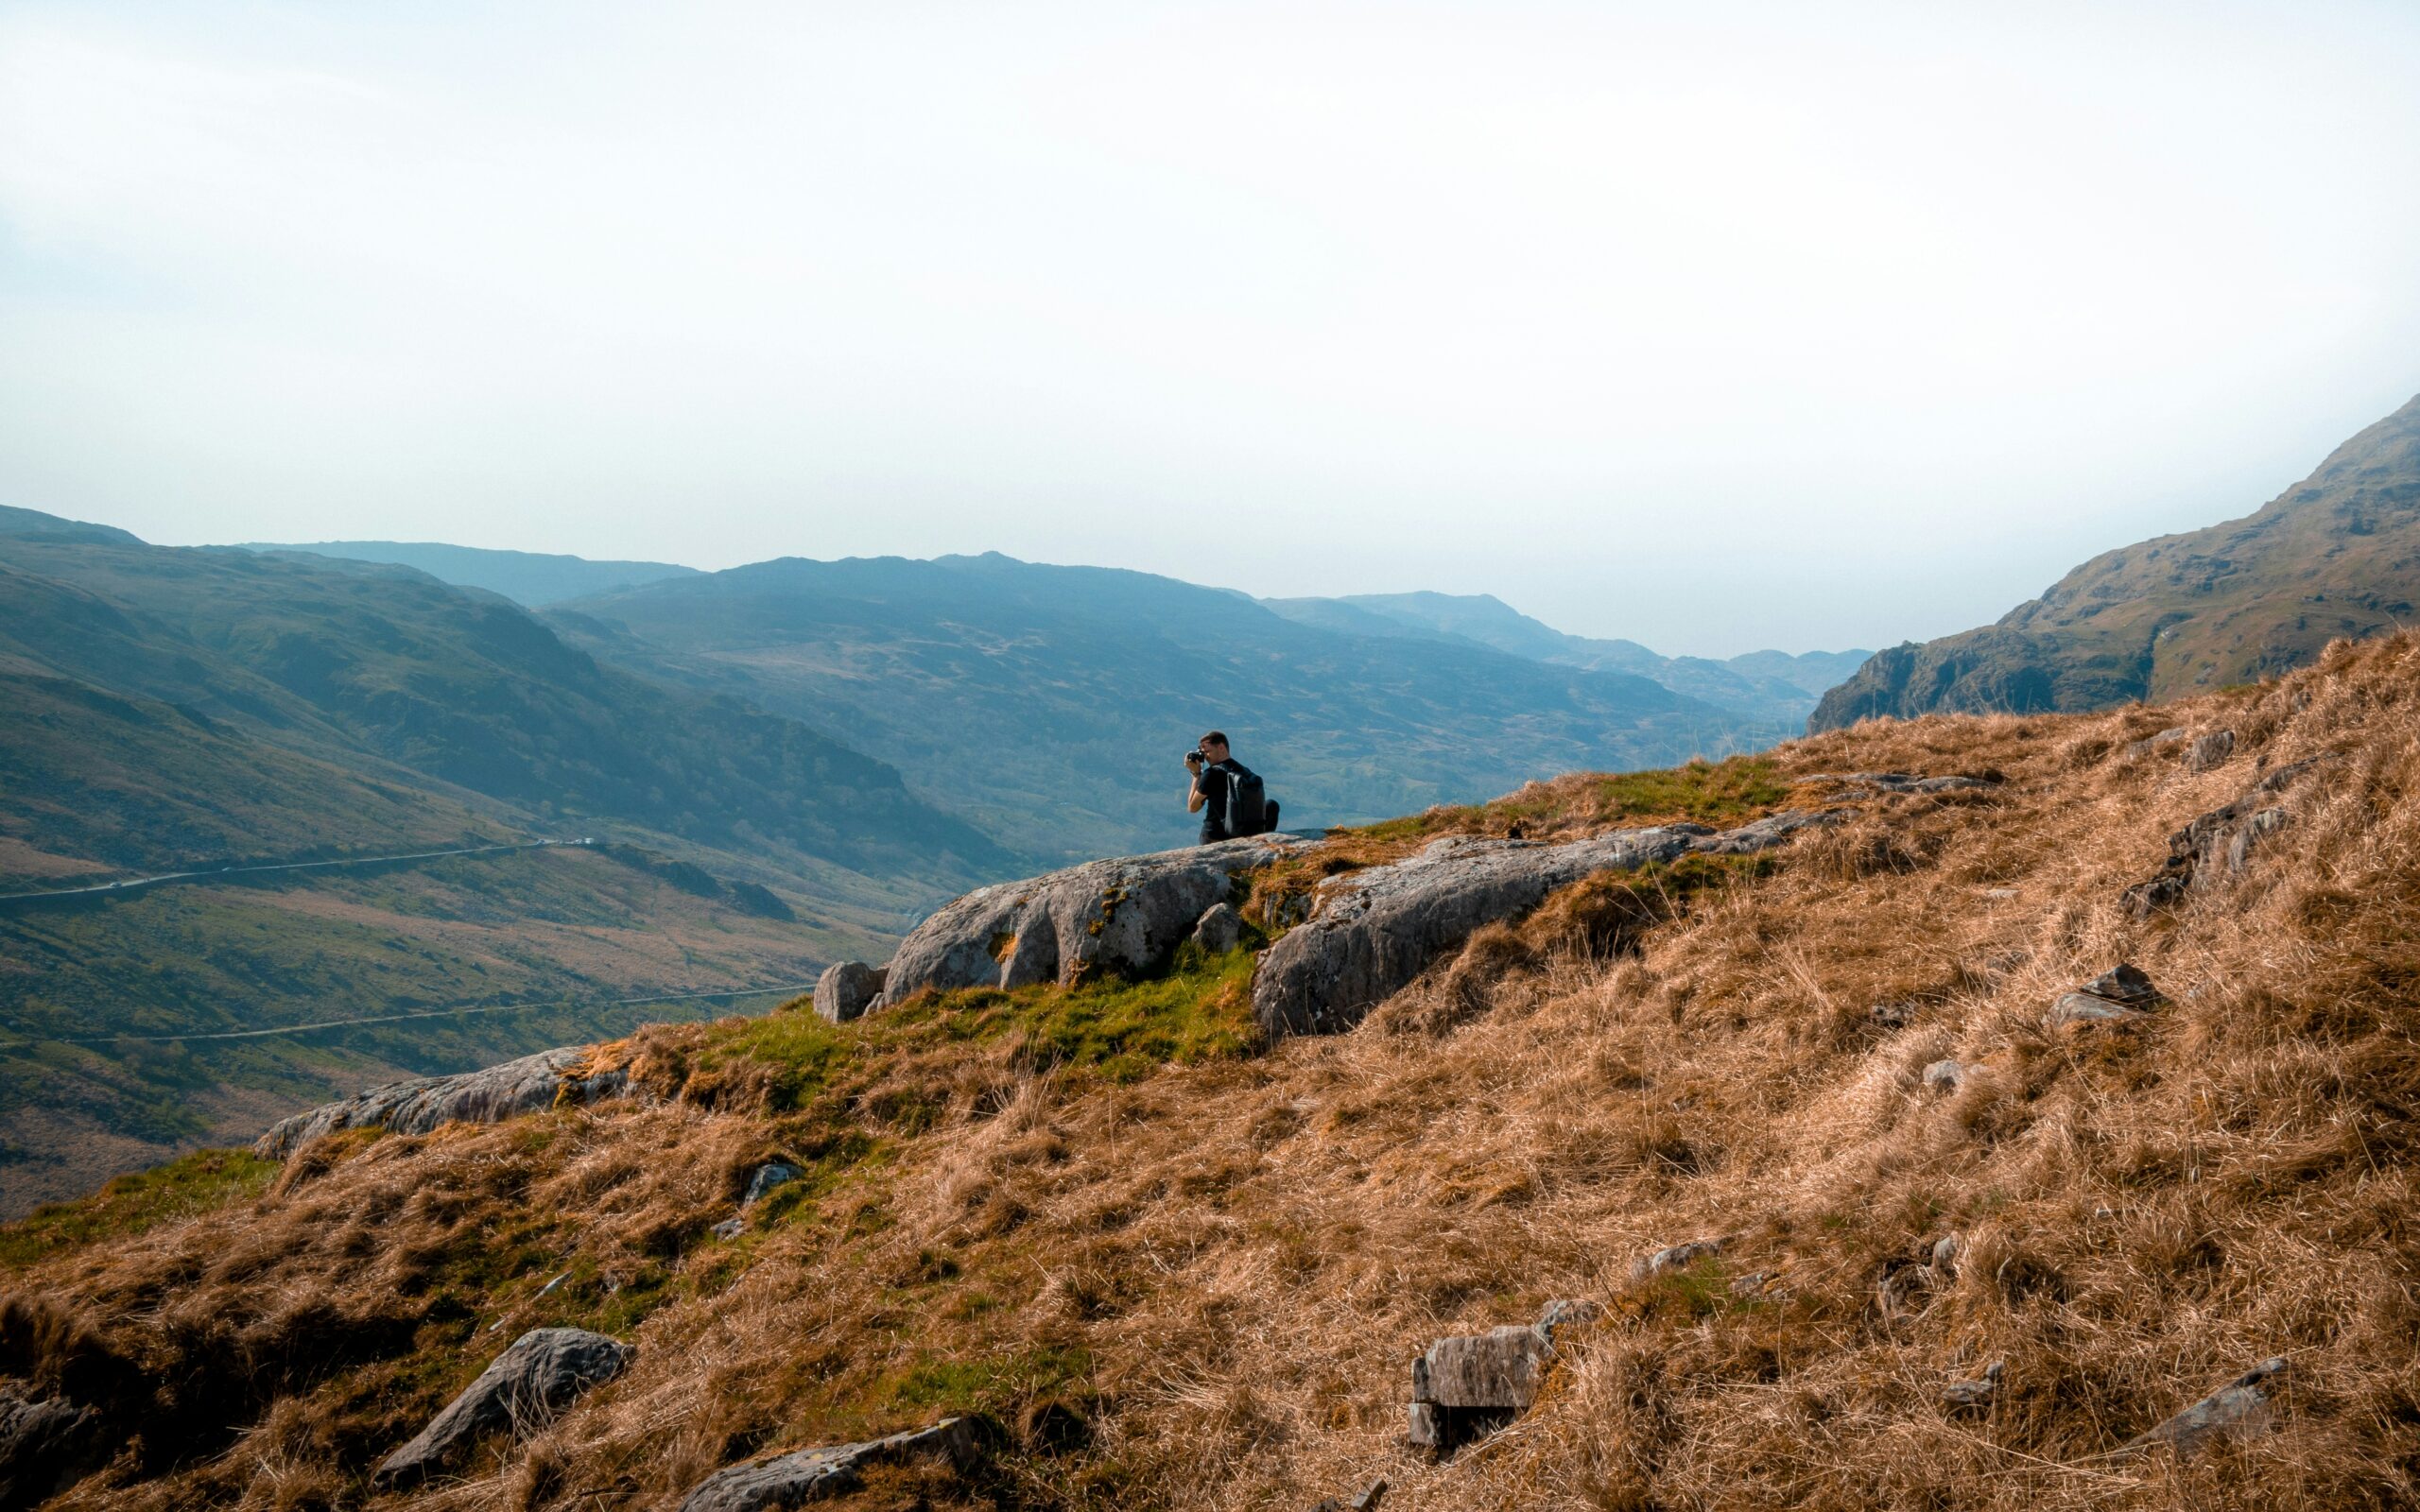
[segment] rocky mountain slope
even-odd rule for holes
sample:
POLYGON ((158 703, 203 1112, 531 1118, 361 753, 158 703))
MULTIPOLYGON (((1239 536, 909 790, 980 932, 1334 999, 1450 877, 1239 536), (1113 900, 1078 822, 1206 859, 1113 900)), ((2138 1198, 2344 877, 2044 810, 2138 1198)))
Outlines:
POLYGON ((1288 619, 1350 633, 1404 636, 1481 644, 1531 660, 1647 678, 1677 693, 1760 720, 1776 721, 1796 727, 1810 713, 1823 694, 1853 674, 1870 654, 1865 651, 1787 653, 1769 649, 1721 661, 1693 657, 1667 658, 1633 641, 1571 636, 1516 610, 1493 596, 1418 593, 1261 600, 1264 605, 1288 619))
POLYGON ((993 555, 930 559, 776 560, 558 606, 544 615, 569 641, 612 664, 737 696, 828 730, 900 768, 916 787, 1020 850, 1066 860, 1182 844, 1197 827, 1184 813, 1182 752, 1212 727, 1235 735, 1238 759, 1266 776, 1290 824, 1344 823, 1490 795, 1540 771, 1650 764, 1758 747, 1781 730, 1675 694, 1645 679, 1544 664, 1476 644, 1336 633, 1291 623, 1240 595, 1140 573, 1033 564, 993 555))
POLYGON ((1877 714, 1905 717, 1931 712, 2034 712, 2099 709, 2143 697, 2162 701, 2306 664, 2333 638, 2377 634, 2411 621, 2420 597, 2420 397, 2339 447, 2311 475, 2245 519, 2115 550, 2078 567, 2045 593, 1983 628, 1878 653, 1847 681, 1825 694, 1808 727, 1821 731, 1877 714))
POLYGON ((392 855, 501 841, 595 837, 612 846, 477 856, 363 870, 251 873, 166 892, 42 902, 0 897, 0 1212, 254 1125, 268 1108, 407 1070, 451 1069, 637 1022, 607 999, 796 981, 834 955, 877 948, 950 891, 1019 867, 1001 847, 908 792, 896 771, 791 720, 596 664, 515 606, 399 568, 150 546, 122 532, 19 510, 0 515, 0 894, 24 894, 253 861, 392 855), (556 1005, 276 1040, 170 1040, 536 999, 556 1005))
POLYGON ((1013 885, 929 928, 980 935, 966 986, 903 996, 837 1023, 809 1009, 655 1030, 445 1093, 407 1088, 380 1106, 452 1111, 199 1157, 0 1230, 0 1475, 61 1507, 761 1508, 820 1496, 861 1507, 2394 1507, 2420 1495, 2420 1386, 2411 1363, 2420 957, 2420 636, 2342 645, 2280 680, 2102 714, 1931 718, 1836 731, 1720 765, 1557 782, 1256 857, 1178 939, 1201 893, 1160 863, 1013 885), (1285 952, 1386 964, 1392 982, 1355 1020, 1263 1022, 1260 985, 1285 952), (1023 934, 1046 924, 1067 948, 1011 973, 1023 934))

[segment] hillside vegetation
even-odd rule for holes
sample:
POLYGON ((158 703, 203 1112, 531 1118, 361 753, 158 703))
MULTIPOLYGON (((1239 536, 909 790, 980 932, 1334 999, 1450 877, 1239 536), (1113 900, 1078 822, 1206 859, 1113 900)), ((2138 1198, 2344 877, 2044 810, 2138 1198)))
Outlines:
POLYGON ((2332 639, 2377 634, 2411 622, 2420 595, 2420 397, 2339 447, 2311 475, 2247 518, 2106 553, 2077 568, 2044 594, 1986 627, 1883 651, 1824 697, 1808 727, 1821 731, 1877 714, 1907 717, 1931 712, 2031 712, 2097 710, 2141 698, 2166 700, 2273 675, 2309 662, 2332 639))
POLYGON ((1234 735, 1237 758, 1265 776, 1290 826, 1362 822, 1434 804, 1478 800, 1538 773, 1604 765, 1646 765, 1758 747, 1786 730, 1684 696, 1640 677, 1546 664, 1473 643, 1339 633, 1288 622, 1242 595, 1139 573, 1025 563, 994 554, 981 557, 770 561, 557 606, 546 621, 603 662, 734 695, 813 725, 897 765, 918 788, 1023 851, 1065 861, 1187 843, 1198 826, 1184 815, 1182 753, 1214 727, 1234 735))
POLYGON ((283 1108, 407 1072, 449 1071, 630 1028, 641 1015, 596 1005, 618 997, 798 982, 836 956, 878 954, 920 912, 972 883, 1015 872, 1022 864, 975 829, 910 794, 897 771, 811 729, 734 700, 599 666, 513 604, 397 567, 148 545, 124 532, 15 509, 0 513, 0 894, 14 895, 250 862, 372 857, 487 842, 596 837, 600 849, 466 858, 426 868, 288 873, 61 903, 0 897, 0 1214, 209 1142, 245 1136, 283 1108), (239 1041, 173 1040, 301 1023, 545 1001, 550 1006, 239 1041))
POLYGON ((1869 724, 1781 747, 1769 759, 1622 781, 1579 777, 1353 843, 1835 804, 1837 824, 1668 890, 1644 927, 1601 936, 1568 899, 1478 936, 1349 1034, 1256 1043, 1243 988, 1251 958, 1186 955, 1160 981, 958 994, 835 1027, 803 1013, 650 1030, 596 1051, 653 1098, 412 1137, 337 1134, 271 1173, 240 1155, 206 1156, 1 1230, 0 1373, 109 1414, 112 1459, 58 1507, 386 1506, 368 1472, 525 1328, 573 1322, 636 1344, 630 1370, 518 1444, 493 1435, 462 1476, 416 1492, 415 1508, 665 1508, 733 1460, 981 1411, 1000 1426, 988 1469, 904 1469, 838 1506, 1300 1508, 1386 1478, 1392 1508, 2390 1508, 2420 1495, 2414 1155, 2420 1155, 2420 636, 2334 646, 2309 669, 2162 709, 1869 724), (1531 1321, 1549 1298, 1595 1299, 1604 1314, 1566 1328, 1535 1405, 1507 1430, 1438 1462, 1403 1445, 1409 1361, 1439 1336, 1531 1321), (2280 811, 2238 866, 2145 916, 2125 903, 2192 819, 2247 798, 2280 811), (2254 1429, 2188 1454, 2128 1440, 2271 1356, 2287 1362, 2254 1429), (2139 1022, 2051 1026, 2060 994, 2124 961, 2145 970, 2166 998, 2139 1022), (777 1156, 805 1172, 717 1237, 752 1169, 777 1156), (1875 770, 1979 776, 1960 791, 1903 795, 1834 778, 1875 770), (1650 1252, 1709 1238, 1720 1248, 1641 1280, 1650 1252), (1960 1406, 1944 1392, 1997 1366, 1996 1393, 1960 1406))

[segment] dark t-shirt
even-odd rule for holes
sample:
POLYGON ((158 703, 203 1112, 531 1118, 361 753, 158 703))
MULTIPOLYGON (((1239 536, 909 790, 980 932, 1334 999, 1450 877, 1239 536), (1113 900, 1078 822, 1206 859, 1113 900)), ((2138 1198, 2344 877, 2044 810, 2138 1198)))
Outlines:
POLYGON ((1230 838, 1227 826, 1230 774, 1233 765, 1231 760, 1206 765, 1196 779, 1196 786, 1205 800, 1201 815, 1201 838, 1203 844, 1230 838))

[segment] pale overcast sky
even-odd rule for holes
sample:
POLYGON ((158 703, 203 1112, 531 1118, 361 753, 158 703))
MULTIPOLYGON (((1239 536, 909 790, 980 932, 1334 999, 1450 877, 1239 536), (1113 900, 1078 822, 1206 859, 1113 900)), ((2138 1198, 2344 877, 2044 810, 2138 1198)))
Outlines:
POLYGON ((1149 569, 1271 595, 1431 589, 1493 593, 1564 628, 1694 653, 1896 643, 1990 620, 2100 549, 2248 511, 2420 387, 2420 5, 2186 4, 1286 4, 238 5, 0 5, 0 501, 121 524, 163 543, 385 537, 726 565, 769 557, 977 551, 1149 569))

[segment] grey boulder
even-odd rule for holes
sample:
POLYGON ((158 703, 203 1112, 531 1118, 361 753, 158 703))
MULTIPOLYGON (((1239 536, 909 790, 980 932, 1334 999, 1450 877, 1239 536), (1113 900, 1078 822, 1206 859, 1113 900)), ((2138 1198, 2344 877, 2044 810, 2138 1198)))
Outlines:
POLYGON ((2139 1452, 2160 1444, 2171 1445, 2181 1457, 2189 1456, 2218 1439, 2250 1437, 2267 1429, 2271 1405, 2266 1384, 2288 1368, 2288 1362, 2280 1356, 2267 1359, 2217 1391, 2122 1445, 2120 1452, 2139 1452))
POLYGON ((838 1023, 853 1021, 862 1015, 883 991, 886 976, 884 969, 857 961, 846 961, 834 964, 821 973, 813 991, 814 1011, 827 1022, 838 1023))
POLYGON ((714 1225, 711 1231, 722 1239, 735 1238, 746 1228, 745 1212, 770 1194, 804 1175, 801 1168, 783 1161, 771 1161, 761 1166, 753 1173, 741 1199, 739 1214, 714 1225))
POLYGON ((30 1507, 49 1499, 100 1467, 110 1456, 110 1436, 101 1417, 91 1409, 58 1399, 32 1400, 0 1390, 0 1507, 30 1507))
POLYGON ((2048 1016, 2050 1025, 2125 1022, 2144 1018, 2148 1010, 2164 1000, 2164 996, 2147 975, 2130 964, 2121 964, 2055 1000, 2048 1016))
POLYGON ((807 1449, 728 1467, 697 1485, 682 1503, 680 1512, 754 1512, 793 1508, 856 1488, 869 1467, 915 1461, 944 1461, 962 1470, 971 1469, 979 1461, 984 1442, 977 1418, 949 1418, 925 1429, 870 1441, 807 1449))
POLYGON ((1563 844, 1449 835, 1402 861, 1325 879, 1308 919, 1283 936, 1263 955, 1253 991, 1255 1015, 1270 1036, 1343 1032, 1483 925, 1529 914, 1557 889, 1602 872, 1635 869, 1692 853, 1737 854, 1772 848, 1820 817, 1790 811, 1721 834, 1693 825, 1628 830, 1563 844))
POLYGON ((579 1329, 548 1328, 524 1333, 412 1439, 390 1454, 378 1466, 373 1479, 382 1486, 407 1486, 460 1463, 480 1435, 509 1429, 516 1439, 538 1430, 582 1393, 619 1375, 636 1351, 607 1336, 579 1329))
POLYGON ((589 1048, 566 1046, 469 1073, 395 1082, 284 1119, 260 1137, 253 1148, 262 1157, 283 1160, 303 1144, 325 1134, 354 1127, 380 1126, 404 1134, 425 1133, 450 1122, 491 1123, 560 1106, 581 1106, 630 1095, 627 1071, 589 1072, 589 1048))
POLYGON ((887 981, 874 1009, 902 1002, 921 992, 980 987, 1011 988, 1045 982, 1071 983, 1093 967, 1145 973, 1161 968, 1212 905, 1229 901, 1236 878, 1318 844, 1273 835, 1226 841, 1148 855, 1098 861, 1021 882, 994 885, 965 895, 941 909, 908 936, 889 965, 887 981))
POLYGON ((2237 738, 2231 730, 2222 729, 2195 739, 2187 749, 2185 762, 2187 770, 2197 773, 2214 768, 2223 764, 2231 756, 2237 738))

